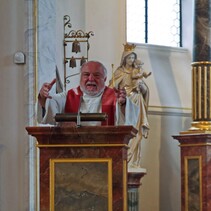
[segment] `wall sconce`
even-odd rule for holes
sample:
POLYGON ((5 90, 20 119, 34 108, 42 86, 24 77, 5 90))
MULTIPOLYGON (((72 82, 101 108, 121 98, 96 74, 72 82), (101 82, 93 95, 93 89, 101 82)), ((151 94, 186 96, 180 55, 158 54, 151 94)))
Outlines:
POLYGON ((18 52, 15 53, 13 59, 14 63, 17 64, 25 64, 25 56, 23 52, 18 51, 18 52))
POLYGON ((70 75, 70 72, 73 72, 76 70, 78 71, 79 70, 79 66, 83 65, 84 63, 88 61, 88 52, 90 47, 89 40, 91 36, 94 36, 94 33, 92 31, 86 32, 80 29, 78 30, 72 30, 72 25, 70 22, 70 16, 66 15, 65 15, 63 19, 64 23, 64 39, 63 43, 64 47, 64 88, 66 91, 66 86, 69 82, 68 78, 79 74, 77 73, 71 73, 70 75), (73 69, 69 72, 69 68, 73 69), (75 55, 77 54, 78 56, 75 55))

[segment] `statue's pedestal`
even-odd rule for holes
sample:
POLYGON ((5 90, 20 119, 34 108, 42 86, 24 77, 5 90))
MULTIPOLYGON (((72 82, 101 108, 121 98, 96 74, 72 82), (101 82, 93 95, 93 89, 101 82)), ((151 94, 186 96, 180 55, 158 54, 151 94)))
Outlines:
POLYGON ((128 211, 140 211, 139 206, 139 188, 141 185, 141 181, 142 177, 146 174, 146 169, 140 168, 138 169, 128 169, 128 211))
POLYGON ((209 211, 211 210, 211 187, 210 189, 211 180, 211 134, 188 134, 184 135, 172 136, 179 141, 181 149, 181 195, 182 211, 192 210, 209 211))

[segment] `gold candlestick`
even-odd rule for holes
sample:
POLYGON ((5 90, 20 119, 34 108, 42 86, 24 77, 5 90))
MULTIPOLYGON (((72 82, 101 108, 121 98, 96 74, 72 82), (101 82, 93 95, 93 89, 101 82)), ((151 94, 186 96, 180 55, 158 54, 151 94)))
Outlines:
POLYGON ((112 83, 113 89, 115 87, 115 83, 114 79, 115 81, 114 76, 114 64, 110 65, 112 66, 112 83))

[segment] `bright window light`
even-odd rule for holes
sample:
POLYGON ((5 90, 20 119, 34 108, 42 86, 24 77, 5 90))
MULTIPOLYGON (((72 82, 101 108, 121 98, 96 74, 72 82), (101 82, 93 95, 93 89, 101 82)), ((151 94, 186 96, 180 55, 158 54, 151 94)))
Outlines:
POLYGON ((127 0, 127 42, 136 43, 146 43, 160 45, 177 47, 181 47, 181 42, 180 37, 181 39, 180 28, 180 0, 127 0))

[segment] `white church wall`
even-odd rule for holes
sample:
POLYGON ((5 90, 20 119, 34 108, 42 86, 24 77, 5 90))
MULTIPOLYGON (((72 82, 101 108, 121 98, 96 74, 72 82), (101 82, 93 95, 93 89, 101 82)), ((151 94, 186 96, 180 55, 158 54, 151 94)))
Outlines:
POLYGON ((28 86, 27 76, 26 72, 25 72, 27 64, 21 64, 17 65, 13 61, 14 54, 18 51, 21 51, 25 53, 26 46, 25 45, 25 28, 27 20, 23 11, 25 10, 25 1, 21 0, 19 1, 15 0, 1 0, 0 15, 0 27, 1 25, 0 36, 0 96, 1 100, 0 107, 0 211, 15 210, 28 210, 29 183, 28 170, 29 172, 28 141, 25 129, 25 125, 27 120, 28 104, 27 100, 28 86))

